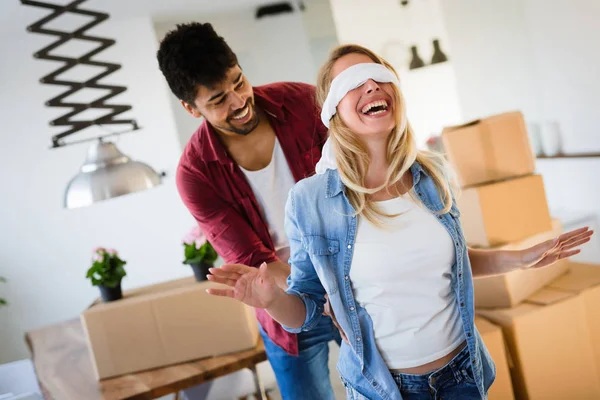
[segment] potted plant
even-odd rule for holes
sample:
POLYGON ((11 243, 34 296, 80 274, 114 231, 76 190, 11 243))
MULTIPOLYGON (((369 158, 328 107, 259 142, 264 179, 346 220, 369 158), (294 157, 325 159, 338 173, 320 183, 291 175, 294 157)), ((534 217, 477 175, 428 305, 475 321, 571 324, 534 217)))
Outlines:
POLYGON ((127 263, 119 257, 117 251, 100 247, 94 250, 93 261, 92 266, 88 269, 86 277, 91 280, 93 286, 98 286, 101 294, 102 299, 106 302, 117 300, 122 298, 121 281, 127 275, 123 266, 127 263))
POLYGON ((183 242, 185 259, 182 263, 190 265, 194 273, 197 282, 207 280, 208 269, 213 267, 218 255, 212 246, 208 241, 197 225, 184 237, 183 242))
MULTIPOLYGON (((0 297, 0 306, 4 306, 8 304, 6 300, 4 298, 0 297)), ((0 276, 0 282, 5 284, 6 280, 4 277, 0 276)))

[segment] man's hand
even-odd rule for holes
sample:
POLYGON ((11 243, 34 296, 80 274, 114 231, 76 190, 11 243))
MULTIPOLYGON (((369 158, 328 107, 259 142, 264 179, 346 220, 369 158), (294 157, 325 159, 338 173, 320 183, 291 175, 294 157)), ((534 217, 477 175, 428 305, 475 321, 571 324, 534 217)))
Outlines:
POLYGON ((349 344, 349 342, 343 330, 336 320, 335 316, 330 304, 329 300, 328 295, 325 295, 326 302, 324 306, 324 310, 323 315, 325 316, 329 316, 332 320, 333 323, 340 333, 341 336, 344 341, 348 344, 349 344))

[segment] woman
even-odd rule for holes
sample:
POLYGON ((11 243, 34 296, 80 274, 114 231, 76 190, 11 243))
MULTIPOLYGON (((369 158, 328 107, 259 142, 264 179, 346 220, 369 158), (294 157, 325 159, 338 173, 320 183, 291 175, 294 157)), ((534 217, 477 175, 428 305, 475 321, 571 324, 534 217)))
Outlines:
POLYGON ((210 271, 209 280, 226 284, 229 288, 208 290, 212 294, 232 297, 251 306, 264 308, 289 331, 298 332, 315 327, 323 313, 326 295, 346 341, 341 347, 338 368, 351 399, 484 399, 495 377, 495 367, 474 325, 473 277, 504 273, 517 269, 543 267, 579 251, 576 247, 588 241, 592 233, 586 228, 571 232, 523 251, 486 251, 467 248, 460 226, 459 217, 447 171, 441 157, 417 150, 397 81, 397 75, 390 65, 367 49, 354 45, 344 45, 335 50, 320 72, 317 90, 323 121, 329 128, 329 140, 315 176, 299 182, 290 193, 286 209, 286 231, 291 247, 289 289, 285 292, 277 286, 264 265, 257 269, 239 265, 226 265, 210 271))

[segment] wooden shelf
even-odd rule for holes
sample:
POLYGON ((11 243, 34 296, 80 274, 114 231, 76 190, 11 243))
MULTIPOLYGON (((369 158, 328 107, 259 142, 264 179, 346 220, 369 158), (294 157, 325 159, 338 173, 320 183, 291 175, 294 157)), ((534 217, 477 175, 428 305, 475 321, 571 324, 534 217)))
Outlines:
POLYGON ((576 154, 560 154, 552 156, 547 156, 543 155, 535 157, 538 159, 562 159, 583 158, 600 158, 600 153, 578 153, 580 154, 574 153, 576 154))

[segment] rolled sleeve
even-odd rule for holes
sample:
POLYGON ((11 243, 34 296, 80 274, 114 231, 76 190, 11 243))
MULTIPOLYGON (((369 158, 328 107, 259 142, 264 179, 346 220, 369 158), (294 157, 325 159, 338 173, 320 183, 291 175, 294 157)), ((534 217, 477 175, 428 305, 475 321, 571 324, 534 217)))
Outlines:
POLYGON ((294 190, 292 189, 288 197, 285 210, 285 229, 290 245, 290 256, 289 263, 291 271, 287 281, 288 285, 287 293, 298 296, 305 303, 306 313, 303 325, 299 328, 292 328, 284 326, 284 329, 292 333, 298 333, 302 331, 309 331, 317 325, 321 318, 324 310, 325 298, 326 291, 320 281, 309 254, 303 246, 294 203, 294 190))
POLYGON ((288 289, 286 293, 295 295, 298 297, 304 302, 306 310, 306 316, 305 320, 303 324, 300 328, 293 328, 282 325, 285 330, 291 333, 299 333, 305 331, 309 331, 317 325, 324 310, 324 307, 312 299, 309 295, 305 294, 293 289, 288 289))

